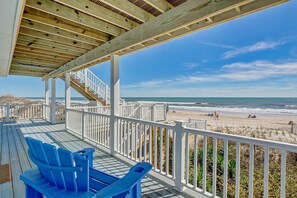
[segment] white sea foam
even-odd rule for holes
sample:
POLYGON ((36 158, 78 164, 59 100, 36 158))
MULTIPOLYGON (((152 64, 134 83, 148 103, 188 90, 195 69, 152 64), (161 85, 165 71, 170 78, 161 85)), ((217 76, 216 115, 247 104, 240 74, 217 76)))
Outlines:
POLYGON ((217 112, 231 113, 242 114, 280 114, 297 115, 297 110, 293 109, 283 109, 259 108, 240 108, 220 107, 207 107, 187 106, 177 106, 171 105, 170 108, 172 110, 191 111, 209 112, 211 113, 216 111, 217 112))

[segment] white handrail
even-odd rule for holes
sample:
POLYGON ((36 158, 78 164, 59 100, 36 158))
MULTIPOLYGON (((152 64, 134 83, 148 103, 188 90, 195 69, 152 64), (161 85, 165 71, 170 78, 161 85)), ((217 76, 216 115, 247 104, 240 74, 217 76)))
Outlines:
MULTIPOLYGON (((179 121, 174 125, 160 123, 121 116, 115 116, 115 134, 117 142, 114 149, 117 153, 128 159, 136 162, 143 161, 151 163, 155 172, 160 174, 160 178, 166 177, 163 181, 170 180, 174 182, 174 188, 179 191, 187 188, 200 195, 215 197, 221 195, 224 197, 233 196, 241 196, 240 188, 243 187, 240 178, 244 176, 248 178, 244 188, 248 187, 249 191, 249 198, 254 196, 253 184, 255 177, 255 172, 258 168, 262 168, 264 173, 264 180, 262 181, 264 188, 264 194, 268 195, 268 186, 270 182, 269 177, 280 177, 281 181, 277 188, 281 189, 281 196, 286 195, 286 182, 293 182, 287 178, 292 177, 285 168, 296 166, 296 161, 287 160, 286 156, 290 155, 290 153, 297 153, 297 145, 261 139, 221 133, 205 130, 194 129, 184 126, 185 123, 179 121), (273 172, 280 171, 273 175, 269 172, 270 168, 270 156, 272 152, 277 153, 280 157, 280 169, 273 172), (261 152, 264 152, 264 160, 260 166, 255 163, 258 158, 253 159, 261 152), (229 188, 228 185, 233 185, 233 188, 229 188), (234 183, 229 183, 231 179, 234 183), (219 176, 221 180, 217 180, 219 176), (220 188, 216 187, 220 184, 220 188)), ((73 132, 83 138, 110 149, 110 129, 111 125, 110 121, 111 115, 68 109, 71 123, 68 124, 73 132)))

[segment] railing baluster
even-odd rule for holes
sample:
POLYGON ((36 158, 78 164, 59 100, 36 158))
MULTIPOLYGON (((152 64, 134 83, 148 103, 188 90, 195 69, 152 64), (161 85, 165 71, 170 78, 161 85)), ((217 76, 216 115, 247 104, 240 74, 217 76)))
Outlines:
POLYGON ((142 152, 142 140, 143 128, 143 124, 139 124, 139 161, 142 161, 142 155, 143 157, 142 152))
POLYGON ((126 147, 127 141, 126 143, 127 137, 126 133, 127 135, 127 121, 124 121, 124 125, 123 138, 123 152, 124 156, 127 156, 126 147))
POLYGON ((160 141, 159 145, 160 151, 160 160, 159 158, 160 166, 160 172, 163 172, 163 128, 160 127, 160 141))
POLYGON ((158 135, 157 131, 157 127, 154 127, 154 169, 157 170, 157 152, 158 154, 157 149, 157 135, 158 135))
POLYGON ((203 141, 203 192, 206 193, 207 191, 206 187, 207 177, 207 138, 208 137, 204 136, 203 141))
POLYGON ((131 127, 130 129, 130 123, 131 125, 130 121, 127 121, 127 156, 130 157, 131 157, 130 152, 131 144, 130 139, 130 135, 131 135, 130 131, 131 127))
POLYGON ((249 161, 249 198, 253 198, 253 186, 254 170, 254 145, 252 144, 250 144, 250 148, 249 161))
POLYGON ((152 165, 152 159, 153 161, 152 156, 152 152, 153 148, 152 139, 153 138, 152 134, 153 130, 153 126, 151 125, 149 125, 149 161, 152 165))
POLYGON ((228 181, 228 141, 226 138, 224 141, 224 178, 223 193, 223 197, 226 198, 227 198, 228 181))
POLYGON ((193 186, 194 184, 194 189, 198 188, 197 187, 197 134, 195 134, 194 137, 194 182, 193 186))
POLYGON ((287 156, 286 150, 282 150, 281 153, 281 193, 280 197, 283 198, 287 197, 286 196, 286 154, 287 156))
POLYGON ((189 136, 188 138, 189 134, 190 133, 186 133, 185 143, 186 153, 185 160, 186 158, 185 165, 186 170, 185 173, 185 177, 186 185, 188 185, 189 181, 189 136))
POLYGON ((217 180, 217 139, 215 138, 213 138, 213 174, 212 179, 213 177, 212 186, 212 193, 214 197, 216 196, 216 192, 217 184, 216 186, 217 180))
POLYGON ((236 180, 235 193, 235 197, 238 198, 239 198, 240 194, 240 142, 236 142, 236 180))
POLYGON ((135 145, 136 151, 135 150, 136 155, 136 161, 140 161, 140 155, 138 146, 139 146, 138 142, 140 142, 139 139, 139 124, 137 123, 135 123, 135 132, 136 130, 135 135, 135 143, 136 147, 135 145))
POLYGON ((148 161, 147 160, 147 125, 144 125, 144 162, 148 161))
POLYGON ((169 175, 169 129, 166 128, 165 131, 166 129, 166 174, 169 175))
POLYGON ((131 139, 132 137, 131 143, 132 141, 131 155, 133 160, 136 160, 136 156, 135 149, 136 151, 135 146, 136 148, 135 143, 135 134, 136 130, 135 132, 134 122, 131 122, 131 139))
POLYGON ((269 174, 269 147, 266 146, 264 149, 264 198, 268 198, 268 194, 269 186, 268 188, 269 174))

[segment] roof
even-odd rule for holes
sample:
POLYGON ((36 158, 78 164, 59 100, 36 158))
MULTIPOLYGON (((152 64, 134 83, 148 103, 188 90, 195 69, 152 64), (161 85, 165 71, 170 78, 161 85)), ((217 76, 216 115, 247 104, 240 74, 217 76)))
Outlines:
POLYGON ((42 77, 58 77, 64 74, 65 71, 70 71, 90 67, 99 63, 109 60, 111 54, 125 55, 154 45, 162 43, 193 32, 199 31, 230 20, 288 1, 286 0, 226 0, 222 1, 202 0, 109 0, 27 0, 21 20, 17 41, 15 46, 9 74, 20 75, 25 75, 42 77))

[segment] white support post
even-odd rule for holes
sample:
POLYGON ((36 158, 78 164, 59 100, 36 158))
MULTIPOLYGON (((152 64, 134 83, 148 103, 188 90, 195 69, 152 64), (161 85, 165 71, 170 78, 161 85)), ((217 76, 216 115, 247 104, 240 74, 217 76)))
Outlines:
POLYGON ((10 104, 8 103, 6 103, 6 112, 4 113, 6 113, 5 117, 5 121, 8 122, 10 119, 10 104))
POLYGON ((153 104, 151 108, 151 121, 154 121, 152 122, 156 121, 156 119, 155 114, 156 116, 155 108, 155 104, 153 104))
POLYGON ((175 171, 174 169, 175 177, 174 182, 175 184, 174 189, 180 192, 183 192, 184 190, 184 183, 185 163, 185 135, 184 126, 185 122, 183 121, 175 121, 175 128, 174 130, 176 134, 175 150, 175 171))
POLYGON ((85 140, 85 136, 87 129, 87 114, 84 112, 87 110, 83 109, 82 112, 82 139, 85 140))
POLYGON ((47 78, 45 81, 45 105, 46 105, 44 109, 44 116, 43 116, 46 121, 50 120, 49 119, 48 114, 49 116, 49 111, 48 113, 49 107, 48 109, 49 101, 49 82, 47 78))
POLYGON ((70 74, 69 72, 65 72, 65 127, 67 131, 68 127, 68 115, 67 108, 68 110, 71 106, 71 83, 70 74))
POLYGON ((52 78, 52 84, 51 99, 51 122, 52 124, 56 124, 56 79, 54 78, 52 78))
POLYGON ((120 112, 120 86, 119 67, 119 56, 117 55, 113 55, 111 56, 111 60, 110 71, 111 69, 110 76, 111 74, 110 79, 111 80, 110 84, 111 92, 110 105, 111 109, 110 126, 110 132, 111 130, 110 137, 110 149, 111 155, 115 155, 116 154, 117 134, 117 122, 115 116, 118 116, 120 112))

